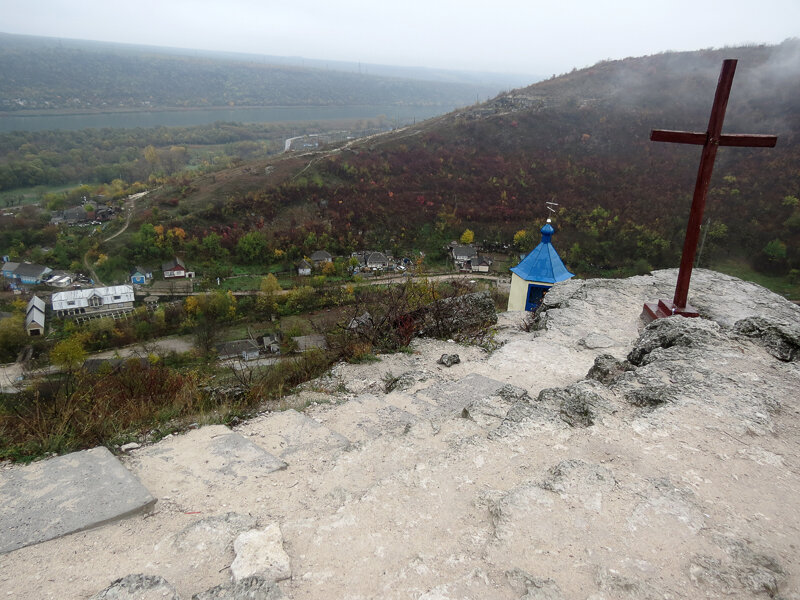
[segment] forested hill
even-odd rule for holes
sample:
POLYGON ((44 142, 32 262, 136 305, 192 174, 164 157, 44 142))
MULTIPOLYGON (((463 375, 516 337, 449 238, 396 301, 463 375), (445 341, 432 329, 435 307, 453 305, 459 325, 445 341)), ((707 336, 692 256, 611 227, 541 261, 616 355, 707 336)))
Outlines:
POLYGON ((81 42, 5 34, 0 33, 0 111, 56 109, 113 109, 179 107, 340 105, 390 105, 394 104, 462 106, 474 103, 477 97, 488 97, 498 93, 498 87, 476 83, 459 83, 366 75, 357 73, 251 61, 214 58, 206 54, 193 56, 183 52, 113 44, 81 42))
MULTIPOLYGON (((584 274, 622 267, 638 269, 674 265, 679 255, 700 154, 699 147, 648 141, 651 128, 705 131, 723 58, 739 58, 723 133, 778 134, 778 146, 772 149, 720 148, 705 214, 710 221, 703 260, 740 256, 753 260, 759 268, 786 273, 800 267, 800 45, 793 39, 775 47, 747 47, 659 55, 604 63, 502 95, 493 100, 390 135, 380 141, 373 139, 312 163, 301 175, 265 187, 256 194, 228 195, 225 205, 195 216, 207 224, 247 210, 276 218, 285 208, 310 205, 315 208, 283 229, 276 225, 265 234, 277 244, 300 243, 311 233, 328 235, 334 251, 361 244, 425 247, 432 252, 470 227, 478 240, 509 242, 518 229, 536 233, 547 215, 545 201, 559 202, 556 243, 572 268, 584 274)), ((241 232, 230 232, 231 245, 241 232)))

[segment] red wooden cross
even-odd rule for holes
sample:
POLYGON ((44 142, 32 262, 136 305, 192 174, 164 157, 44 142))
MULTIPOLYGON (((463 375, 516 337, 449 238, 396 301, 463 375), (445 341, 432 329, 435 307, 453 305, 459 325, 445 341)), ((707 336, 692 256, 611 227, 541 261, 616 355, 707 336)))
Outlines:
POLYGON ((696 309, 687 304, 688 290, 693 267, 709 183, 718 146, 759 147, 774 147, 778 136, 766 135, 732 134, 721 134, 722 127, 737 61, 732 58, 723 61, 707 131, 703 133, 661 130, 652 130, 650 140, 657 141, 702 145, 703 147, 685 239, 675 293, 672 301, 660 300, 656 303, 645 303, 643 315, 647 321, 676 314, 691 317, 699 316, 696 309))

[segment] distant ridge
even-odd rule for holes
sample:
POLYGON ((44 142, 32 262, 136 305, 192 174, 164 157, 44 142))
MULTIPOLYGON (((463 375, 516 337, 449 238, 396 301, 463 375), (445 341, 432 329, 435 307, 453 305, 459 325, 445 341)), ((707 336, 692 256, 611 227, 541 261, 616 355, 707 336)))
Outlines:
POLYGON ((286 57, 205 51, 17 35, 0 33, 0 111, 90 108, 204 107, 237 105, 260 106, 400 104, 463 106, 517 85, 527 85, 536 78, 517 75, 503 75, 411 67, 399 67, 286 57))

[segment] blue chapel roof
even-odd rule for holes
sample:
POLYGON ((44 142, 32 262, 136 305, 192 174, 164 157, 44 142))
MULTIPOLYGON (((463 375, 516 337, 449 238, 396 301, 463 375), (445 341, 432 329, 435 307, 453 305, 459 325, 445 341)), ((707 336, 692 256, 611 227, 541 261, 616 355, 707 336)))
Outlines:
POLYGON ((546 283, 554 283, 566 280, 575 275, 568 271, 557 252, 551 243, 551 237, 555 231, 548 221, 541 230, 542 240, 518 265, 510 269, 514 273, 524 280, 546 283))

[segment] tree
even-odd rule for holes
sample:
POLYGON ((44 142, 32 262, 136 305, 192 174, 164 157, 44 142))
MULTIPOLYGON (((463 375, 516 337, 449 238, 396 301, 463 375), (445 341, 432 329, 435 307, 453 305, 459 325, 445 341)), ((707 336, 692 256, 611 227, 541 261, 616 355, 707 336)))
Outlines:
POLYGON ((465 245, 472 244, 474 240, 474 232, 469 229, 465 229, 460 238, 460 243, 465 245))
POLYGON ((62 341, 57 343, 50 352, 50 359, 52 363, 68 373, 72 373, 77 368, 86 360, 87 353, 84 347, 84 343, 83 336, 74 334, 62 341))
POLYGON ((252 231, 242 236, 237 243, 236 250, 237 257, 243 262, 248 263, 256 263, 265 259, 268 248, 268 244, 264 235, 258 232, 252 231))
POLYGON ((212 232, 204 237, 201 244, 203 248, 210 258, 219 259, 224 258, 228 253, 226 249, 222 245, 222 237, 218 234, 212 232))
POLYGON ((196 296, 188 296, 184 304, 186 311, 194 325, 194 332, 197 347, 206 355, 211 353, 219 336, 221 327, 235 318, 236 314, 236 300, 231 291, 217 291, 196 296))
POLYGON ((15 360, 18 353, 26 343, 27 339, 24 324, 24 317, 20 314, 16 314, 0 321, 0 361, 4 362, 11 362, 15 360))
POLYGON ((519 251, 523 251, 530 250, 532 246, 532 236, 525 230, 520 230, 515 233, 513 240, 513 247, 519 251))
POLYGON ((276 312, 277 305, 276 298, 276 293, 282 289, 277 279, 274 274, 271 273, 261 279, 259 294, 256 302, 256 306, 258 310, 270 316, 276 312))

